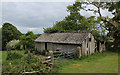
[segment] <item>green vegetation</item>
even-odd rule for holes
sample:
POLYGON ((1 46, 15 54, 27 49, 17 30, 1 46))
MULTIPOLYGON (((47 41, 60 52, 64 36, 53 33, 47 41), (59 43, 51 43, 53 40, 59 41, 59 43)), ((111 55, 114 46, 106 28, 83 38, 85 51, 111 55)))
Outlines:
POLYGON ((115 44, 114 49, 114 50, 118 51, 120 48, 120 38, 119 40, 120 36, 120 9, 119 11, 120 7, 120 1, 118 2, 92 2, 86 1, 88 2, 76 2, 72 5, 70 5, 67 7, 67 11, 71 14, 67 16, 62 20, 63 21, 58 22, 54 25, 52 26, 54 27, 44 29, 45 34, 46 33, 49 33, 65 31, 83 30, 87 30, 92 31, 94 36, 96 37, 94 38, 100 41, 105 41, 109 40, 110 37, 114 37, 112 38, 115 40, 113 44, 114 46, 115 44), (91 16, 87 18, 79 13, 81 13, 81 10, 90 11, 92 11, 95 15, 96 16, 91 16), (104 16, 102 15, 104 15, 101 11, 101 9, 105 9, 112 13, 115 16, 112 18, 104 16), (92 8, 88 8, 90 5, 96 7, 96 9, 92 8), (107 36, 106 34, 107 31, 107 36), (99 15, 96 15, 97 14, 99 15))
POLYGON ((103 53, 96 53, 87 57, 86 55, 86 57, 82 57, 81 61, 80 59, 77 59, 61 63, 59 66, 58 63, 55 67, 55 70, 56 68, 57 72, 62 73, 118 73, 118 54, 116 53, 110 52, 107 52, 103 53))
MULTIPOLYGON (((4 23, 2 27, 2 50, 7 50, 6 46, 7 45, 8 48, 9 46, 9 49, 28 49, 34 49, 34 40, 40 36, 40 34, 35 34, 31 31, 29 31, 25 34, 22 34, 16 27, 9 23, 4 23), (17 40, 21 41, 20 42, 19 46, 21 46, 17 48, 15 43, 17 43, 16 39, 17 40), (14 45, 10 43, 13 43, 14 41, 14 45), (16 48, 13 48, 12 47, 14 47, 16 48), (8 45, 6 44, 8 44, 10 45, 8 45), (10 46, 13 46, 11 47, 10 46)), ((0 31, 1 33, 1 29, 0 27, 0 31)))
POLYGON ((97 20, 93 20, 94 18, 94 16, 93 16, 86 18, 85 17, 80 15, 80 13, 78 13, 80 11, 77 11, 77 13, 76 12, 72 12, 72 14, 70 11, 70 15, 66 17, 65 18, 63 21, 58 22, 54 25, 52 26, 54 27, 48 28, 45 29, 44 27, 44 32, 47 33, 52 33, 57 32, 68 31, 81 30, 90 30, 94 29, 95 25, 95 21, 97 20))
POLYGON ((7 56, 6 60, 10 60, 19 59, 22 57, 23 57, 23 55, 15 52, 13 53, 8 53, 7 56))
MULTIPOLYGON (((2 63, 6 62, 7 56, 7 51, 0 51, 1 55, 2 56, 0 60, 2 60, 2 63)), ((23 54, 23 51, 19 50, 17 50, 17 53, 22 54, 23 54)), ((16 51, 11 51, 11 53, 14 53, 16 51)))
POLYGON ((8 50, 17 49, 18 46, 19 48, 20 44, 19 40, 13 40, 9 42, 8 42, 6 46, 7 51, 8 50))
MULTIPOLYGON (((44 29, 44 32, 47 33, 61 32, 65 31, 84 30, 92 31, 93 34, 97 40, 102 41, 106 41, 110 39, 110 38, 114 39, 114 42, 112 43, 108 42, 106 43, 107 45, 106 46, 109 51, 119 51, 120 49, 120 9, 120 1, 118 2, 94 2, 76 2, 72 5, 67 6, 67 10, 70 14, 67 16, 61 21, 56 23, 53 27, 44 29), (91 16, 87 18, 84 16, 80 14, 81 9, 82 10, 91 11, 96 14, 96 13, 100 15, 91 16), (101 13, 101 9, 106 9, 114 15, 114 17, 112 18, 103 16, 101 13), (97 8, 98 9, 90 9, 86 8, 90 5, 91 5, 97 8), (106 31, 108 31, 107 36, 106 33, 105 35, 106 31), (110 47, 113 46, 113 48, 110 47)), ((71 61, 63 62, 60 64, 55 65, 55 71, 62 73, 86 73, 117 73, 118 71, 118 57, 117 53, 107 52, 101 54, 99 53, 97 53, 87 57, 82 57, 82 59, 76 59, 71 61)), ((1 54, 2 52, 2 57, 0 57, 0 65, 2 62, 3 66, 3 72, 14 72, 12 73, 18 72, 22 73, 24 71, 22 70, 31 71, 38 71, 41 73, 46 73, 48 72, 44 65, 40 62, 43 62, 39 59, 30 54, 22 55, 24 53, 21 51, 11 51, 10 54, 5 51, 0 51, 1 54)), ((0 42, 0 50, 4 50, 11 49, 18 50, 16 49, 26 50, 26 54, 29 49, 32 53, 34 51, 35 43, 34 45, 34 40, 40 36, 40 34, 35 34, 31 31, 27 32, 26 34, 22 34, 16 27, 9 23, 4 23, 2 27, 1 29, 0 27, 0 40, 3 40, 1 41, 0 42), (17 48, 18 43, 17 40, 19 40, 20 44, 20 48, 17 48), (2 32, 2 37, 1 35, 2 32)), ((42 54, 38 52, 37 52, 35 53, 38 54, 42 54)), ((44 52, 42 53, 44 54, 46 53, 44 52)))
POLYGON ((28 32, 24 35, 20 36, 20 43, 22 47, 22 49, 26 49, 24 50, 29 49, 34 49, 35 46, 34 41, 34 40, 40 36, 41 35, 36 35, 31 31, 28 32))
POLYGON ((19 39, 19 38, 22 34, 16 27, 9 23, 4 23, 2 27, 2 49, 5 50, 6 48, 6 44, 10 41, 15 39, 19 39))
MULTIPOLYGON (((62 62, 58 64, 57 63, 54 67, 54 71, 53 69, 52 74, 53 72, 62 73, 117 73, 118 71, 118 54, 114 52, 107 52, 103 53, 96 53, 92 55, 82 57, 81 59, 76 59, 64 62, 62 62)), ((41 72, 45 73, 48 72, 45 68, 45 66, 42 66, 41 62, 37 62, 37 59, 31 55, 29 56, 30 55, 25 55, 24 57, 17 59, 14 59, 14 56, 13 57, 14 60, 6 60, 7 58, 7 51, 1 51, 2 53, 3 68, 3 72, 11 72, 13 73, 18 72, 22 72, 24 68, 23 69, 23 65, 26 66, 26 71, 32 71, 36 70, 35 71, 39 69, 40 70, 40 68, 43 68, 43 72, 42 70, 41 72), (12 67, 10 67, 10 65, 8 64, 12 63, 12 67), (32 67, 33 65, 34 69, 32 67), (14 68, 16 70, 13 70, 14 68), (10 70, 11 68, 12 70, 10 70)), ((20 54, 18 55, 22 55, 23 53, 22 51, 18 51, 16 52, 20 54)), ((15 51, 12 51, 13 55, 15 51)))
POLYGON ((22 52, 23 51, 17 52, 12 51, 10 55, 9 54, 7 55, 6 51, 1 52, 3 53, 3 57, 2 60, 3 58, 2 72, 4 73, 8 72, 6 73, 23 73, 24 69, 26 72, 37 71, 40 73, 46 73, 49 71, 45 68, 48 66, 44 66, 46 65, 42 63, 42 59, 38 59, 40 58, 34 56, 31 54, 25 54, 23 57, 22 52))

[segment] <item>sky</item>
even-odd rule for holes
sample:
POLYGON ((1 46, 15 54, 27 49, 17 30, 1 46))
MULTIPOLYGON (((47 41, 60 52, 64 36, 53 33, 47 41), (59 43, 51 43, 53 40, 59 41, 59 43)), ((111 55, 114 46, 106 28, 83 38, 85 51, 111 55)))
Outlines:
MULTIPOLYGON (((8 22, 12 24, 17 27, 17 29, 21 31, 23 33, 25 33, 29 31, 33 31, 35 34, 42 33, 43 33, 43 28, 51 27, 57 22, 55 21, 60 21, 64 19, 68 14, 69 16, 69 14, 66 10, 68 5, 71 5, 75 2, 2 2, 2 23, 0 27, 1 27, 3 23, 8 22)), ((81 12, 80 10, 81 15, 86 16, 84 17, 89 17, 95 15, 91 12, 87 12, 82 10, 81 12)), ((113 17, 113 15, 106 10, 102 11, 101 11, 104 17, 105 16, 113 17)), ((89 6, 88 8, 94 8, 93 6, 89 6)))

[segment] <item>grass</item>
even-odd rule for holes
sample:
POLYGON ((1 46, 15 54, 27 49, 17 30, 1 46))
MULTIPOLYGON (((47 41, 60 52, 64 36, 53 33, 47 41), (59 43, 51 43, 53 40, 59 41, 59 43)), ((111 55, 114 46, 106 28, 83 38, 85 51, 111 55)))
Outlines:
POLYGON ((23 56, 22 54, 24 53, 22 51, 18 51, 15 53, 14 54, 15 51, 11 51, 12 53, 11 54, 7 54, 7 51, 2 51, 2 57, 3 55, 2 60, 3 58, 2 65, 2 71, 3 75, 5 73, 23 73, 24 70, 27 72, 37 71, 41 73, 48 73, 49 72, 47 68, 47 67, 49 67, 44 64, 42 64, 42 60, 36 57, 31 53, 32 54, 26 54, 23 56))
MULTIPOLYGON (((7 51, 0 51, 0 73, 2 70, 1 71, 2 67, 2 64, 5 63, 6 63, 7 59, 6 61, 7 55, 7 51)), ((17 51, 18 53, 22 53, 22 51, 17 51)), ((14 52, 13 50, 12 52, 14 52)), ((8 60, 8 62, 9 62, 9 61, 8 60)))
MULTIPOLYGON (((64 62, 60 64, 58 64, 56 65, 60 67, 55 68, 57 69, 57 72, 62 73, 118 73, 118 54, 113 52, 107 52, 103 53, 96 53, 92 55, 87 56, 89 57, 85 56, 87 57, 82 57, 81 61, 80 59, 77 59, 69 61, 64 62)), ((2 58, 0 58, 0 62, 2 59, 2 63, 6 62, 7 52, 5 51, 0 51, 1 54, 2 52, 2 58)), ((17 52, 22 54, 23 52, 21 51, 17 51, 17 52)), ((13 50, 12 52, 14 52, 13 50)))
MULTIPOLYGON (((2 56, 0 59, 0 61, 1 59, 3 64, 6 60, 7 56, 7 51, 0 51, 0 52, 2 56)), ((22 54, 24 52, 20 50, 19 50, 16 52, 22 54)), ((16 51, 11 51, 14 52, 16 51)))
POLYGON ((57 72, 62 73, 118 73, 118 54, 116 53, 110 52, 106 52, 104 53, 96 53, 93 55, 91 55, 87 57, 83 57, 82 60, 79 59, 66 62, 62 63, 60 69, 58 69, 59 71, 57 72))

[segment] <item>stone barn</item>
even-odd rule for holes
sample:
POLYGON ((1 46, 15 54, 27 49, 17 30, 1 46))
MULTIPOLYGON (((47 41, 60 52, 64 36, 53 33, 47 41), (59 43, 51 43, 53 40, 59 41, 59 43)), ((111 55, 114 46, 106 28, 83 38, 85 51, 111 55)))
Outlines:
POLYGON ((68 31, 70 32, 65 32, 49 33, 43 33, 40 37, 35 40, 35 46, 36 50, 40 51, 45 50, 50 50, 55 51, 60 50, 58 51, 68 52, 75 53, 77 49, 77 47, 80 47, 82 51, 82 55, 85 55, 90 54, 95 52, 95 48, 96 44, 95 44, 96 42, 93 36, 90 31, 68 31))

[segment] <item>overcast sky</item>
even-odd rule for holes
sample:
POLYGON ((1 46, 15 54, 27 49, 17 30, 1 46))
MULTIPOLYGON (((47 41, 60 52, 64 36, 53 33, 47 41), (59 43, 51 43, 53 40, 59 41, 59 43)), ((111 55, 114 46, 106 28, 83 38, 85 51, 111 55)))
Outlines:
MULTIPOLYGON (((35 33, 43 33, 43 28, 52 27, 53 23, 54 25, 56 21, 60 21, 64 19, 64 17, 68 15, 69 14, 66 10, 66 8, 68 5, 72 5, 74 3, 72 2, 3 2, 2 5, 2 23, 8 22, 12 24, 18 28, 22 33, 26 33, 28 31, 33 31, 35 33)), ((93 15, 95 15, 91 12, 80 11, 82 12, 80 13, 86 17, 88 17, 93 15)), ((113 17, 110 12, 109 14, 106 9, 105 11, 102 11, 102 14, 105 16, 113 17)), ((92 6, 89 6, 89 8, 92 8, 92 6)))

